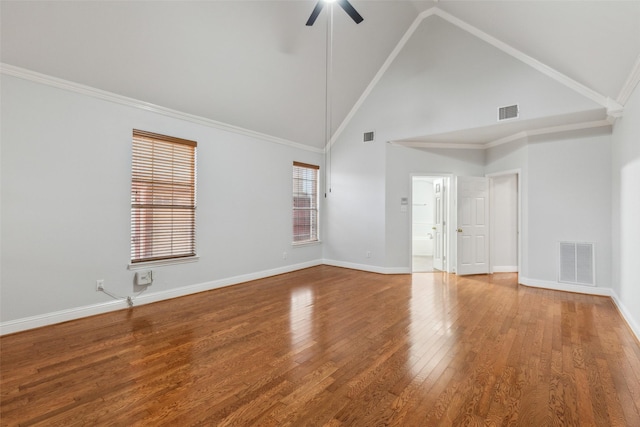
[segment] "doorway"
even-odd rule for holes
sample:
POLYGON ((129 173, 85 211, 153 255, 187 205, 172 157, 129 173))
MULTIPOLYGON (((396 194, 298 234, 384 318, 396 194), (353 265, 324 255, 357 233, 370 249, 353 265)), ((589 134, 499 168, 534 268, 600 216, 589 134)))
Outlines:
POLYGON ((448 178, 440 176, 421 175, 412 177, 412 219, 411 224, 412 264, 411 269, 412 273, 429 272, 441 270, 446 271, 446 249, 447 245, 446 220, 447 207, 446 192, 448 178))
POLYGON ((456 236, 456 250, 455 273, 459 275, 474 274, 489 274, 503 272, 518 272, 520 267, 521 242, 519 237, 521 220, 520 175, 519 169, 486 175, 482 177, 466 177, 460 176, 456 177, 457 224, 454 228, 456 236))
POLYGON ((520 264, 520 243, 519 239, 520 221, 520 192, 519 171, 509 171, 505 172, 489 175, 490 205, 490 247, 491 273, 506 272, 518 272, 520 264))

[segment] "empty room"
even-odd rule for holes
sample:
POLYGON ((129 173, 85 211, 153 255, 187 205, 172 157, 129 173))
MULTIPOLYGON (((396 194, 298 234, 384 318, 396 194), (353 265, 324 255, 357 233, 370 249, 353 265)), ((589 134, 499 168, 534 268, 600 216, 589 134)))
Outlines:
POLYGON ((123 1, 0 0, 0 426, 177 426, 200 425, 273 426, 640 426, 640 128, 640 0, 606 1, 311 0, 123 1))

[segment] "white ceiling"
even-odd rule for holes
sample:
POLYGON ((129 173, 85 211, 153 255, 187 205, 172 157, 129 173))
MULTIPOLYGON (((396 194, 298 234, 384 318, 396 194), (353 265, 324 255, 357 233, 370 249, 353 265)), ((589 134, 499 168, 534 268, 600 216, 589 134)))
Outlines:
MULTIPOLYGON (((328 8, 323 11, 313 28, 304 26, 316 0, 284 1, 89 1, 1 1, 1 62, 157 105, 317 148, 325 146, 325 54, 328 8)), ((331 94, 332 130, 343 122, 400 40, 421 13, 435 7, 461 22, 465 30, 478 30, 605 98, 618 99, 640 56, 640 0, 622 1, 362 1, 351 1, 365 20, 357 26, 337 5, 334 11, 334 68, 331 94)), ((408 140, 439 139, 443 143, 469 142, 463 123, 460 130, 443 135, 416 135, 408 140)), ((483 143, 506 136, 505 132, 522 131, 524 126, 549 126, 556 118, 548 122, 513 125, 514 129, 487 129, 483 143)), ((435 36, 433 43, 446 45, 447 41, 435 36)))

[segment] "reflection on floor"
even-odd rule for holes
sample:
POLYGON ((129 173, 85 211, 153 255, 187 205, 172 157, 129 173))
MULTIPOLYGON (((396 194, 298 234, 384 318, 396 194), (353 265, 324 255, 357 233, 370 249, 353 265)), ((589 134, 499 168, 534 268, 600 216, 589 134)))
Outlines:
POLYGON ((412 272, 429 272, 433 271, 433 256, 413 256, 412 261, 412 272))

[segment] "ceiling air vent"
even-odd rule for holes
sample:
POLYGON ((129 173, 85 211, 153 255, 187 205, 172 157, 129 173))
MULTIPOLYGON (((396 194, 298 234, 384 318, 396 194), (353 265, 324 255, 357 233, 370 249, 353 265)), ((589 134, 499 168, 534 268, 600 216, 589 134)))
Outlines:
POLYGON ((365 132, 363 135, 363 142, 366 143, 374 141, 374 132, 372 131, 368 132, 365 132))
POLYGON ((507 106, 503 107, 500 107, 498 111, 498 121, 516 118, 518 117, 519 111, 518 105, 517 104, 515 105, 507 106))

